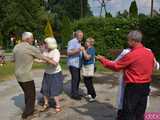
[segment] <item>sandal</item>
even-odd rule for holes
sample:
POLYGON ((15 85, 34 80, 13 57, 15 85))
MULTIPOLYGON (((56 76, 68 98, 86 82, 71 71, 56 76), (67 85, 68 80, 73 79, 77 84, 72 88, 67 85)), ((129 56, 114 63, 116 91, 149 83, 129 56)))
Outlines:
POLYGON ((55 110, 56 112, 57 113, 62 111, 61 107, 60 106, 56 106, 55 110))
POLYGON ((48 104, 44 104, 42 109, 39 111, 42 112, 46 111, 49 107, 49 105, 48 104))

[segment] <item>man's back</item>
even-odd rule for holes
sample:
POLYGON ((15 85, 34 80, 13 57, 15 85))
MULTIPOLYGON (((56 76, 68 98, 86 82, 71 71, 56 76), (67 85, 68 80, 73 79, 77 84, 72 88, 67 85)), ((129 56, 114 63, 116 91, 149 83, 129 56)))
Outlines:
POLYGON ((15 73, 18 81, 23 82, 30 81, 32 79, 31 72, 33 61, 35 57, 41 58, 41 54, 39 50, 28 43, 24 42, 21 43, 15 46, 14 50, 13 50, 15 62, 15 73))

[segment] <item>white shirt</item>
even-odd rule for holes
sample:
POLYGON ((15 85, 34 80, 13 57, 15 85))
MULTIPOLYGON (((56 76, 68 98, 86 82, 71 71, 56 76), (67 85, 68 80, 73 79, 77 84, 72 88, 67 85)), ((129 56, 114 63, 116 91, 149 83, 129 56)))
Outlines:
POLYGON ((116 61, 120 60, 122 58, 132 50, 129 48, 126 49, 125 49, 119 54, 121 55, 117 55, 119 56, 114 60, 116 61))
POLYGON ((49 52, 45 52, 44 55, 45 56, 50 58, 56 62, 57 63, 59 64, 57 66, 51 65, 53 64, 48 64, 45 70, 45 73, 52 74, 53 74, 57 73, 61 71, 61 67, 59 63, 60 59, 60 53, 58 49, 55 49, 49 52))

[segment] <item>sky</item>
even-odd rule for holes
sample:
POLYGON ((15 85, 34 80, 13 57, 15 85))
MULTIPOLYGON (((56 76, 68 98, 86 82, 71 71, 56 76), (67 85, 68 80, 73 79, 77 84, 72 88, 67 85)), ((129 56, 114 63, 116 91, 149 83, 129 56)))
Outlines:
MULTIPOLYGON (((105 0, 107 1, 106 3, 106 7, 107 11, 111 13, 114 17, 116 15, 118 11, 122 11, 121 12, 125 10, 126 8, 128 11, 132 0, 108 0, 110 1, 105 0)), ((141 13, 148 14, 146 15, 150 14, 151 4, 151 0, 136 0, 138 8, 139 11, 137 12, 141 13)), ((100 15, 100 8, 101 6, 99 2, 97 1, 99 0, 88 0, 90 6, 93 13, 93 15, 98 16, 100 15)), ((154 9, 158 11, 160 8, 160 0, 154 0, 154 9)), ((104 15, 104 11, 103 9, 103 13, 104 15)))

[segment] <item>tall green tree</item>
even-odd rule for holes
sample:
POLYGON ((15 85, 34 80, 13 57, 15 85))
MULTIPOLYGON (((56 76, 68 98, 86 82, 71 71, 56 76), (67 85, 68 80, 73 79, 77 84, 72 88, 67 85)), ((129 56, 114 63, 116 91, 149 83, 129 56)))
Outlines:
MULTIPOLYGON (((48 15, 48 14, 41 5, 41 1, 39 0, 4 0, 0 0, 0 30, 3 36, 9 37, 9 35, 10 32, 13 32, 19 34, 25 31, 29 31, 33 32, 40 31, 38 32, 42 31, 42 30, 44 26, 44 22, 46 19, 48 15)), ((4 43, 7 44, 6 41, 5 39, 4 43)), ((9 40, 9 38, 8 37, 8 42, 9 40)))
POLYGON ((126 18, 130 15, 129 14, 127 10, 124 10, 122 14, 120 11, 117 13, 117 17, 120 18, 126 18))
POLYGON ((48 2, 47 9, 51 11, 53 13, 57 13, 59 16, 64 17, 62 16, 67 16, 72 20, 76 20, 81 18, 81 12, 82 12, 83 12, 82 15, 83 13, 83 17, 92 15, 92 14, 89 7, 88 0, 82 0, 82 4, 81 4, 81 0, 48 0, 48 2), (82 6, 83 10, 81 11, 81 6, 82 6))
POLYGON ((133 0, 131 3, 129 10, 129 13, 130 17, 134 17, 138 16, 138 9, 137 4, 135 0, 133 0))
POLYGON ((62 23, 61 27, 62 25, 61 29, 62 41, 62 46, 64 49, 67 45, 68 40, 70 39, 73 31, 72 30, 71 22, 69 18, 70 17, 64 16, 62 19, 62 23))

